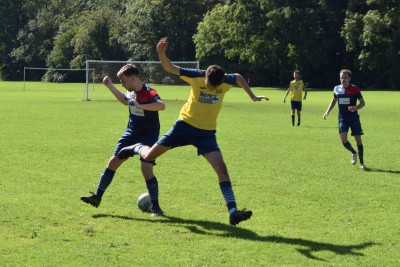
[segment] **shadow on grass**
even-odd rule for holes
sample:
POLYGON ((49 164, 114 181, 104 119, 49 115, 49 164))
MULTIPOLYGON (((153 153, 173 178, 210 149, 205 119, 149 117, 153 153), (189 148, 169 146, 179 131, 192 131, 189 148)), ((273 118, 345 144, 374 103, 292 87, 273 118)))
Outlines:
POLYGON ((91 216, 96 219, 99 218, 113 218, 117 219, 132 220, 137 220, 133 218, 132 217, 116 215, 108 214, 95 214, 91 216))
POLYGON ((389 170, 374 168, 369 168, 365 171, 370 172, 382 172, 396 174, 400 174, 400 170, 389 170))
POLYGON ((183 219, 170 216, 166 216, 162 218, 148 219, 142 219, 123 216, 103 214, 96 214, 91 217, 96 218, 108 217, 127 220, 140 221, 152 223, 161 223, 176 226, 174 225, 179 225, 193 233, 198 234, 232 238, 238 238, 251 241, 264 242, 301 246, 295 250, 310 259, 322 261, 327 261, 313 255, 314 252, 329 251, 339 255, 345 255, 364 256, 364 254, 358 251, 378 244, 374 242, 366 242, 354 245, 339 245, 314 241, 300 238, 290 238, 272 235, 266 236, 261 236, 250 230, 217 222, 198 220, 183 219))
MULTIPOLYGON (((314 126, 302 125, 298 127, 303 128, 317 128, 321 129, 328 128, 337 128, 337 126, 314 126)), ((292 127, 295 128, 299 126, 294 126, 296 127, 292 127)))

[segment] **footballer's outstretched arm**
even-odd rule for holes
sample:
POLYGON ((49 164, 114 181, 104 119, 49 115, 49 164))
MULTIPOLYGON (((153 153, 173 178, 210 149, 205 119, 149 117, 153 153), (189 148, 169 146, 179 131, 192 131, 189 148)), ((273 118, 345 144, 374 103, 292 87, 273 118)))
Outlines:
POLYGON ((157 44, 156 48, 159 58, 164 69, 166 71, 172 74, 179 75, 180 75, 180 67, 176 65, 173 64, 167 56, 166 53, 166 51, 168 47, 168 41, 167 37, 163 37, 165 38, 161 38, 159 42, 157 44))
POLYGON ((116 98, 118 100, 122 103, 122 104, 127 105, 127 102, 124 94, 117 89, 114 85, 108 75, 103 78, 103 83, 113 94, 116 98))
POLYGON ((248 84, 241 74, 236 73, 234 74, 236 77, 236 81, 239 86, 243 88, 253 101, 261 101, 262 99, 269 100, 269 98, 265 96, 257 96, 253 93, 248 84))

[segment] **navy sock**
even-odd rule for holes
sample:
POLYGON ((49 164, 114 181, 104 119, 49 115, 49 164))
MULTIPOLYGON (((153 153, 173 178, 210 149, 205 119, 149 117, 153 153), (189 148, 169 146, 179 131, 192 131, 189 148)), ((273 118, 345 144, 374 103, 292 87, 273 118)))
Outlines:
POLYGON ((96 196, 101 199, 108 186, 109 186, 113 179, 115 172, 108 168, 106 168, 101 176, 96 193, 96 196))
POLYGON ((363 149, 363 145, 361 144, 359 145, 358 146, 358 157, 359 155, 360 164, 364 164, 363 158, 363 154, 364 150, 363 149))
POLYGON ((159 196, 158 183, 157 179, 155 176, 149 180, 146 180, 146 184, 148 191, 153 207, 159 208, 159 204, 158 197, 159 196))
POLYGON ((298 115, 298 125, 300 125, 300 122, 301 118, 300 120, 301 117, 299 113, 298 115))
POLYGON ((229 213, 232 213, 236 211, 237 209, 235 198, 230 181, 224 181, 219 183, 220 187, 220 188, 225 199, 226 203, 229 213))
POLYGON ((292 121, 292 126, 294 126, 295 119, 295 115, 291 115, 292 121))
POLYGON ((356 151, 355 151, 350 143, 351 142, 346 142, 348 143, 343 144, 344 147, 349 150, 352 154, 356 154, 356 151))

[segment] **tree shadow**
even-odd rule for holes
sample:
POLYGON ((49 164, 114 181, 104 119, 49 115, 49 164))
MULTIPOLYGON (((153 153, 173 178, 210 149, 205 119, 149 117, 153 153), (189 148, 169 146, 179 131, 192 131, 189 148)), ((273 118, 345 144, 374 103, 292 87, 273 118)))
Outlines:
POLYGON ((338 255, 343 255, 364 256, 364 254, 358 251, 379 244, 374 242, 365 242, 360 244, 350 245, 340 245, 320 242, 299 238, 289 238, 275 235, 261 236, 250 230, 242 228, 221 223, 201 220, 196 220, 184 219, 171 216, 166 216, 161 218, 145 219, 135 218, 124 216, 101 214, 97 214, 92 216, 94 218, 108 217, 121 219, 147 222, 152 223, 160 223, 172 226, 179 225, 193 233, 204 235, 217 236, 227 238, 238 238, 251 241, 264 242, 297 246, 296 251, 310 259, 327 262, 324 259, 316 257, 313 253, 317 252, 326 251, 332 252, 338 255))

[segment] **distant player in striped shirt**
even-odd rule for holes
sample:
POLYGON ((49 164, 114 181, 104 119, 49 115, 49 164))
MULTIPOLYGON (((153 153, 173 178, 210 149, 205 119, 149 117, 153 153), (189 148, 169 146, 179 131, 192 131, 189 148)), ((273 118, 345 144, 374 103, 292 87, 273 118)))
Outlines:
POLYGON ((340 70, 340 85, 335 86, 333 98, 326 111, 322 116, 325 120, 338 101, 339 115, 339 121, 338 125, 340 138, 344 147, 352 153, 351 164, 355 165, 357 162, 357 153, 360 161, 360 168, 364 170, 368 170, 364 163, 364 148, 362 142, 361 136, 363 133, 359 116, 358 111, 366 105, 360 90, 357 86, 350 83, 352 75, 351 71, 347 69, 340 70), (354 136, 358 150, 358 154, 347 139, 349 127, 352 131, 351 135, 354 136), (357 99, 359 103, 357 104, 357 99))

